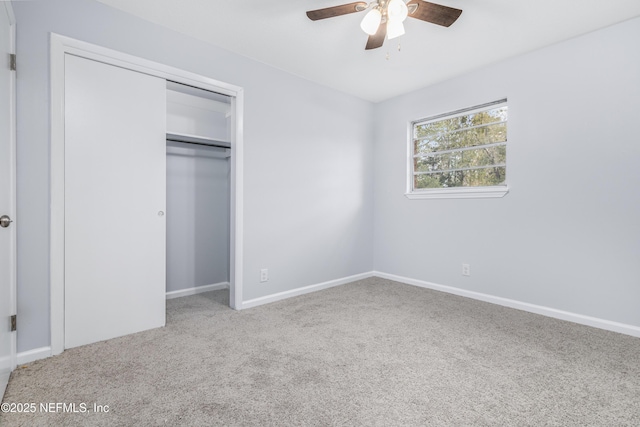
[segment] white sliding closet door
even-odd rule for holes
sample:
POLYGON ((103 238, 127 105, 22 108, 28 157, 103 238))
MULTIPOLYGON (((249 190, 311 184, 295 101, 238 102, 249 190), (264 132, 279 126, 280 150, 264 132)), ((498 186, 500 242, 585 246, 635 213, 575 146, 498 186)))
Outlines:
POLYGON ((165 262, 166 142, 166 83, 163 79, 67 54, 65 58, 65 349, 165 325, 165 262))

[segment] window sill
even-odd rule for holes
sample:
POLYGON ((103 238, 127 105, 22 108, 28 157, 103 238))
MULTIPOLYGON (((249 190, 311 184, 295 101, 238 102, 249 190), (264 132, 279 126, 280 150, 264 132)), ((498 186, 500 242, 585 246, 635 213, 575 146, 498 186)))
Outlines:
POLYGON ((460 187, 454 188, 432 189, 412 192, 404 194, 406 197, 413 200, 418 199, 449 199, 453 198, 457 199, 468 198, 500 198, 505 196, 509 191, 507 186, 493 186, 491 187, 460 187))

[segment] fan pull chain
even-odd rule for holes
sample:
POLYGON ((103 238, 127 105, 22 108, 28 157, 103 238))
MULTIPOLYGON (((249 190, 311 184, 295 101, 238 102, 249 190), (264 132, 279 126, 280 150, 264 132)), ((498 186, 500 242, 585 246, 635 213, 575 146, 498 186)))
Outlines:
MULTIPOLYGON (((386 61, 390 60, 390 54, 388 50, 386 53, 385 59, 388 60, 386 61)), ((402 51, 401 50, 401 44, 399 43, 397 47, 398 52, 402 51)))

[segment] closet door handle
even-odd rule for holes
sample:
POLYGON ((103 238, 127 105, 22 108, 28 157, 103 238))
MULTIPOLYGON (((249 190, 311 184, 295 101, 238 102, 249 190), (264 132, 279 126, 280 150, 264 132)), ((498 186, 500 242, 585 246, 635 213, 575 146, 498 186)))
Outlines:
POLYGON ((158 214, 158 216, 162 217, 163 215, 164 217, 164 211, 159 211, 158 214))

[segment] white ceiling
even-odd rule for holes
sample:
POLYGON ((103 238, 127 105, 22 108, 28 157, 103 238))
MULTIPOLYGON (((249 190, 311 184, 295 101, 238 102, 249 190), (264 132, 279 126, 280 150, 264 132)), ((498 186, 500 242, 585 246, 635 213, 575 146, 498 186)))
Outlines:
POLYGON ((364 51, 367 36, 358 26, 365 13, 356 13, 314 22, 306 18, 305 11, 348 3, 356 0, 237 0, 233 1, 189 0, 97 0, 147 20, 308 79, 370 101, 376 102, 441 81, 497 61, 580 35, 640 15, 640 0, 437 0, 433 2, 461 9, 463 13, 451 27, 446 28, 410 18, 405 21, 406 35, 386 42, 382 48, 364 51))

